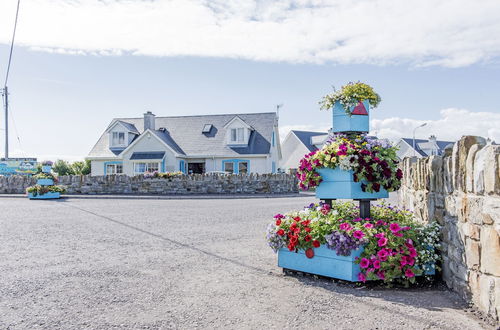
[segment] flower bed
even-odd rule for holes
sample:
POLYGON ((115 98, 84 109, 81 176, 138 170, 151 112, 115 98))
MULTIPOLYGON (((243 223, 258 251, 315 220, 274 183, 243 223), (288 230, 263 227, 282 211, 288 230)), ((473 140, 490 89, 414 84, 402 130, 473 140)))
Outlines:
POLYGON ((49 186, 40 185, 36 184, 38 185, 31 186, 26 189, 27 193, 32 195, 33 196, 43 195, 47 193, 65 193, 65 188, 62 186, 49 185, 49 186))
POLYGON ((338 101, 343 108, 347 115, 351 116, 352 114, 350 110, 360 102, 367 100, 372 108, 376 108, 381 101, 380 96, 374 91, 372 87, 367 84, 359 82, 355 83, 351 82, 343 86, 342 86, 340 90, 334 90, 334 92, 325 96, 320 102, 321 109, 326 109, 324 110, 332 109, 338 101))
POLYGON ((185 174, 179 171, 175 172, 167 172, 163 173, 154 171, 156 172, 147 172, 144 174, 144 178, 155 178, 170 179, 176 177, 178 177, 183 175, 185 174))
POLYGON ((383 140, 371 139, 364 135, 348 136, 344 134, 334 134, 327 142, 322 149, 309 153, 301 160, 297 173, 300 188, 304 190, 318 186, 322 180, 318 170, 325 168, 334 169, 338 168, 344 171, 352 171, 353 182, 361 182, 361 186, 362 190, 370 193, 379 192, 382 188, 390 192, 399 189, 401 184, 402 172, 397 166, 398 162, 396 154, 397 148, 393 147, 390 143, 383 140))
MULTIPOLYGON (((424 225, 415 221, 411 212, 395 208, 384 204, 372 207, 372 217, 363 219, 359 218, 359 209, 351 202, 334 202, 331 207, 327 204, 312 204, 303 210, 286 214, 276 214, 274 222, 267 227, 267 238, 269 245, 275 252, 285 248, 291 252, 304 251, 306 258, 315 258, 316 249, 325 247, 335 252, 336 256, 351 256, 356 251, 360 257, 354 257, 351 263, 359 266, 359 271, 355 280, 361 281, 372 280, 380 280, 387 282, 398 280, 405 282, 414 282, 416 276, 432 272, 438 259, 437 250, 439 243, 438 235, 439 227, 436 223, 424 225)), ((322 262, 322 258, 318 258, 318 262, 322 262)))

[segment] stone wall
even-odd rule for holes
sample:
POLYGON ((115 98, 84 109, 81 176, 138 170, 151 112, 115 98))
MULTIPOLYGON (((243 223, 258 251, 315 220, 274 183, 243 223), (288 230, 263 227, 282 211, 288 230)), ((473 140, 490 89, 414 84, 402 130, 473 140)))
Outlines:
POLYGON ((442 156, 433 156, 421 159, 407 158, 402 163, 404 177, 399 196, 399 205, 413 211, 420 220, 427 222, 435 219, 442 225, 443 247, 443 279, 449 287, 471 302, 480 310, 498 320, 500 316, 500 151, 500 145, 491 145, 481 137, 465 136, 442 156))
MULTIPOLYGON (((297 182, 294 176, 285 174, 251 174, 249 175, 199 175, 181 176, 170 179, 147 179, 140 176, 130 177, 122 175, 118 176, 84 176, 76 175, 59 177, 59 184, 67 187, 67 194, 144 194, 167 195, 180 194, 184 195, 207 194, 281 194, 298 193, 297 182)), ((0 177, 0 194, 24 194, 26 188, 37 183, 34 178, 20 176, 12 176, 8 177, 0 177)))

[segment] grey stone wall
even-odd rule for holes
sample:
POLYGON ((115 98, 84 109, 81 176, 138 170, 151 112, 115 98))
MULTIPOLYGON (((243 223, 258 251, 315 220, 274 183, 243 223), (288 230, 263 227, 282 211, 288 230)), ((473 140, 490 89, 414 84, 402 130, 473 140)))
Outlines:
POLYGON ((433 156, 421 159, 409 158, 405 159, 402 164, 404 175, 402 187, 399 193, 399 205, 413 211, 419 219, 425 222, 435 219, 442 225, 443 247, 443 278, 449 287, 460 294, 466 299, 472 301, 478 309, 499 321, 500 314, 500 145, 487 144, 483 137, 465 136, 442 156, 433 156))
MULTIPOLYGON (((206 194, 281 194, 298 193, 297 182, 294 176, 286 174, 252 174, 248 175, 199 175, 181 176, 170 179, 147 179, 140 176, 130 177, 122 175, 118 176, 84 176, 76 175, 59 177, 59 185, 64 185, 67 189, 67 194, 138 194, 172 195, 179 194, 185 195, 206 194)), ((24 194, 27 187, 35 184, 36 180, 28 177, 18 176, 0 177, 0 193, 17 194, 24 194)))

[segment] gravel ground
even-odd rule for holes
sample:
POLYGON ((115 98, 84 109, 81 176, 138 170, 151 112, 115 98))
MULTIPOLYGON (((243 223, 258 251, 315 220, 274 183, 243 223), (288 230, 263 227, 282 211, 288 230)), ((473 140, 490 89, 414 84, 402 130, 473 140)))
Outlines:
POLYGON ((140 329, 247 328, 354 329, 479 329, 487 326, 463 310, 464 306, 455 294, 440 288, 406 290, 361 288, 308 277, 284 276, 276 264, 276 257, 267 246, 264 237, 265 227, 275 213, 296 209, 315 200, 311 197, 261 199, 165 200, 143 199, 65 199, 58 201, 30 201, 26 199, 0 197, 0 329, 65 329, 80 328, 103 329, 128 328, 140 329))

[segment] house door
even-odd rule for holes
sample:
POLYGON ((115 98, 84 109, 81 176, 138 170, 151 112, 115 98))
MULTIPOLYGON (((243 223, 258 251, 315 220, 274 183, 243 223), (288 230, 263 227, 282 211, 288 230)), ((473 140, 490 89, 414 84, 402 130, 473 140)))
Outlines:
POLYGON ((205 173, 205 163, 198 162, 196 163, 188 163, 188 174, 201 174, 205 173))

